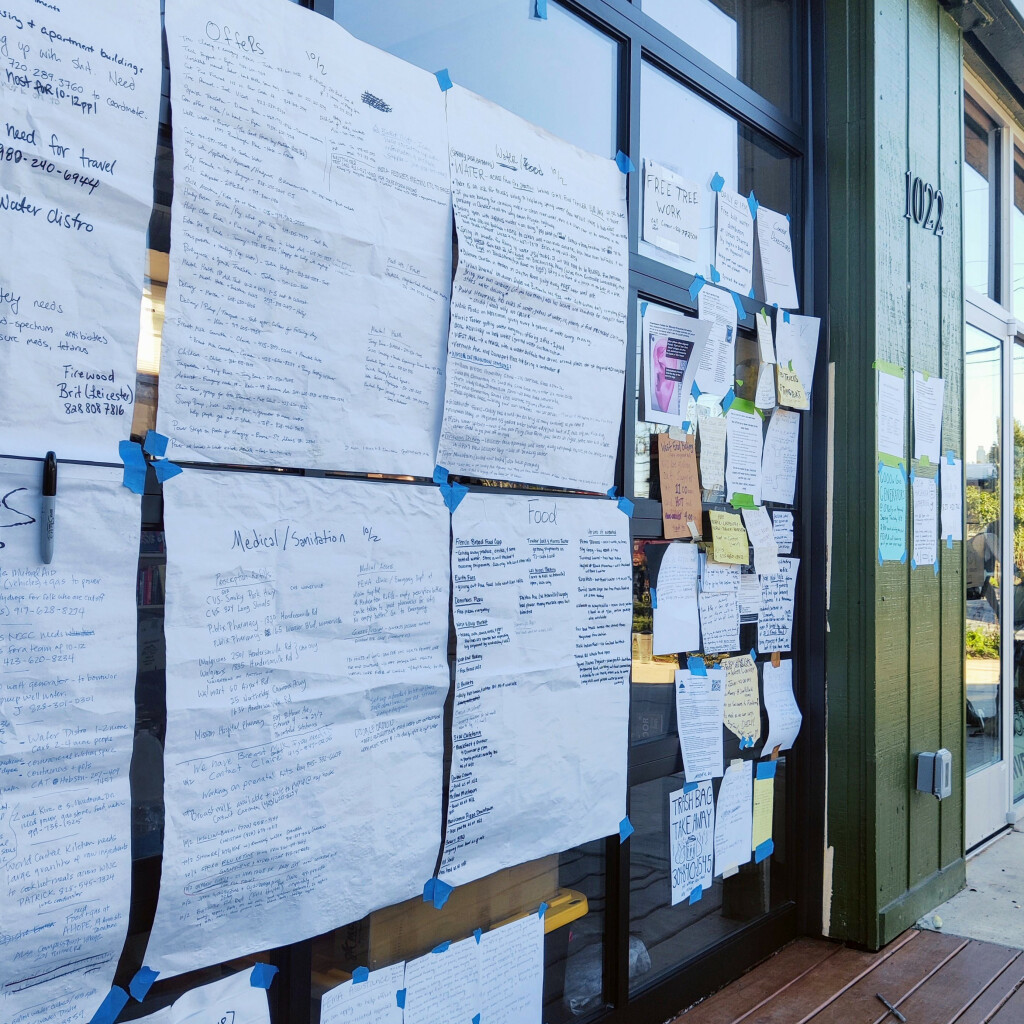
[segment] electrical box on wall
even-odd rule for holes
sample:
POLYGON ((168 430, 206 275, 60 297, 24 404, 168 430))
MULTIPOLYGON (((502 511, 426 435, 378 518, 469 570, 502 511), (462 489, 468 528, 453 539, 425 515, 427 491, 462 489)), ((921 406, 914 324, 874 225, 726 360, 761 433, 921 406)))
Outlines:
POLYGON ((917 774, 916 789, 921 792, 930 793, 940 800, 952 794, 952 755, 949 750, 943 748, 935 752, 922 752, 917 755, 917 774))

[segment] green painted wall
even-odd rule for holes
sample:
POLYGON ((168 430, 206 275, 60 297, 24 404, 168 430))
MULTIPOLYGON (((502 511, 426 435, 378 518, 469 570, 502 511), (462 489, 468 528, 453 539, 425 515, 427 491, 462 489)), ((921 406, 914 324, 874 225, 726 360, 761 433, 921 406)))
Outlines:
MULTIPOLYGON (((964 580, 962 543, 940 547, 940 572, 878 560, 874 359, 904 366, 907 391, 906 455, 912 454, 911 380, 914 369, 945 377, 943 447, 962 457, 963 321, 961 210, 962 44, 958 28, 934 0, 853 0, 826 4, 830 242, 830 353, 835 366, 834 490, 830 628, 827 638, 828 750, 828 845, 833 847, 829 933, 877 949, 963 885, 964 704, 963 699, 964 580), (945 234, 940 239, 904 218, 907 170, 943 190, 945 234), (954 754, 954 795, 943 802, 914 791, 915 753, 944 746, 954 754)), ((912 544, 909 495, 907 551, 912 544)))

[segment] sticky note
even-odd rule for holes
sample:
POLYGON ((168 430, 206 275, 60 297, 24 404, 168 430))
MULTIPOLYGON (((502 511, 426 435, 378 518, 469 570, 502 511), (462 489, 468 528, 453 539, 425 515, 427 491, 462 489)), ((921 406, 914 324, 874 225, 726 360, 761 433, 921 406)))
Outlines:
POLYGON ((743 565, 749 564, 749 544, 747 535, 741 516, 737 513, 715 510, 709 512, 711 523, 714 557, 714 562, 743 565))
POLYGON ((778 397, 779 405, 792 409, 801 410, 809 409, 809 399, 796 371, 792 367, 792 361, 787 367, 780 362, 776 367, 778 397))

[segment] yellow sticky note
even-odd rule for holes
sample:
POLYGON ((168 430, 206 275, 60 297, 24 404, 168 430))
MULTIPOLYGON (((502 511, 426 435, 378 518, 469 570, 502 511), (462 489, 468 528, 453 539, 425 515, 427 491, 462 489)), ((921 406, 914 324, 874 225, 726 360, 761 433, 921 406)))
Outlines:
POLYGON ((721 666, 726 672, 724 707, 724 725, 739 738, 749 740, 751 744, 759 739, 761 734, 761 714, 756 664, 748 654, 723 660, 721 666))
POLYGON ((774 799, 774 777, 764 779, 755 779, 753 785, 753 807, 752 850, 756 850, 762 843, 766 842, 772 838, 773 803, 774 799))
POLYGON ((713 510, 709 513, 711 521, 714 556, 714 562, 744 565, 749 564, 749 546, 748 537, 740 514, 713 510))
POLYGON ((779 405, 794 409, 803 410, 809 409, 809 399, 796 371, 779 363, 776 368, 778 396, 779 405))

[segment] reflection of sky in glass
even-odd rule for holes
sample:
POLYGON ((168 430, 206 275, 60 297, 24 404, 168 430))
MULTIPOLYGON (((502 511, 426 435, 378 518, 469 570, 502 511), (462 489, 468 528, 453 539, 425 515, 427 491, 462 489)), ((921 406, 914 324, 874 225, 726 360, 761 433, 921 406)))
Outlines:
POLYGON ((737 22, 708 0, 643 0, 642 11, 651 17, 731 75, 737 76, 737 22))
POLYGON ((612 157, 616 151, 616 116, 618 68, 618 44, 552 2, 548 4, 548 20, 530 18, 532 0, 448 0, 443 4, 419 0, 335 0, 335 20, 357 37, 431 72, 447 67, 453 82, 477 93, 585 150, 612 157))
POLYGON ((966 334, 965 406, 965 460, 970 463, 989 463, 989 455, 998 438, 1001 397, 1001 373, 999 340, 968 324, 966 334))
POLYGON ((1012 289, 1013 297, 1012 307, 1016 318, 1024 322, 1024 155, 1019 150, 1015 152, 1014 201, 1012 213, 1012 235, 1013 269, 1012 289))
POLYGON ((964 273, 966 286, 984 294, 989 294, 989 261, 990 225, 989 182, 976 170, 965 162, 963 179, 964 191, 964 273))

